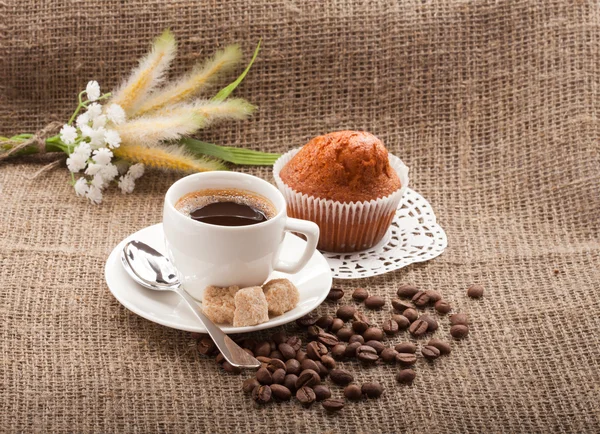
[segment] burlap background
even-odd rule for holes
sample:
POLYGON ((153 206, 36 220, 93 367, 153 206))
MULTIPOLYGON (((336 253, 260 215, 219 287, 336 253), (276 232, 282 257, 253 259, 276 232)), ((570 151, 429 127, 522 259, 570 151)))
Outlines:
MULTIPOLYGON (((162 196, 177 175, 157 173, 146 175, 133 195, 110 194, 102 206, 91 206, 73 195, 65 168, 33 181, 24 178, 40 168, 44 160, 21 159, 0 165, 0 358, 0 431, 137 432, 529 432, 600 431, 600 239, 599 111, 600 85, 600 8, 596 1, 337 1, 333 2, 265 1, 14 1, 0 2, 0 133, 33 131, 52 119, 64 119, 73 107, 76 93, 93 77, 106 89, 114 86, 146 50, 149 39, 171 26, 180 40, 179 72, 226 43, 240 41, 248 56, 259 37, 265 42, 259 60, 238 93, 261 107, 252 121, 213 128, 201 136, 217 143, 281 151, 303 144, 311 136, 342 128, 366 129, 376 134, 412 168, 413 186, 431 201, 449 237, 449 249, 437 260, 366 281, 340 284, 349 289, 361 284, 390 300, 398 283, 407 280, 440 290, 455 307, 473 316, 471 337, 454 345, 454 354, 431 365, 419 362, 414 387, 399 387, 392 378, 397 367, 364 370, 359 377, 383 382, 387 390, 380 400, 348 405, 339 415, 327 416, 319 405, 305 411, 295 402, 258 408, 240 391, 242 377, 226 374, 196 353, 191 335, 156 325, 132 314, 116 302, 104 284, 103 267, 111 248, 129 233, 161 220, 162 196), (469 282, 481 282, 488 290, 482 301, 467 300, 464 289, 469 282)), ((447 337, 449 327, 445 321, 437 335, 447 337)), ((249 171, 270 178, 269 169, 249 171)), ((331 312, 334 307, 324 304, 318 312, 331 312)))

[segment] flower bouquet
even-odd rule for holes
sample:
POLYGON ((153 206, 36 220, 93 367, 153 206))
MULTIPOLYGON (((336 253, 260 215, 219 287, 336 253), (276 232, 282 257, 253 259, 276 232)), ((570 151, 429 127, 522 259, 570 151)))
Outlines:
MULTIPOLYGON (((176 53, 176 42, 172 33, 168 29, 153 42, 150 51, 122 84, 112 92, 103 94, 97 81, 90 81, 78 97, 78 104, 67 124, 52 123, 36 134, 21 134, 10 137, 0 137, 0 161, 15 156, 47 152, 66 153, 66 164, 71 174, 71 181, 76 194, 98 205, 102 200, 102 193, 111 184, 117 184, 123 193, 132 193, 136 180, 142 176, 146 167, 187 172, 223 170, 226 162, 247 165, 271 165, 280 155, 230 147, 220 146, 188 137, 217 121, 247 119, 256 108, 242 98, 228 98, 234 89, 241 83, 255 60, 260 47, 259 43, 248 66, 236 80, 221 90, 212 99, 202 99, 197 96, 216 80, 219 74, 232 69, 241 59, 241 51, 237 45, 232 45, 217 53, 210 59, 194 67, 191 72, 170 83, 165 82, 166 73, 176 53), (50 135, 60 129, 57 135, 50 135)), ((46 170, 63 162, 62 158, 41 169, 46 170)))

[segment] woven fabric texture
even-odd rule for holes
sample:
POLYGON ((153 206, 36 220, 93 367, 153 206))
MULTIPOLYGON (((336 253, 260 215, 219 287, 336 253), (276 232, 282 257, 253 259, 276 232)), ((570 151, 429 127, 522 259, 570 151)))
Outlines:
MULTIPOLYGON (((153 172, 143 177, 133 195, 108 194, 100 207, 75 197, 65 167, 31 180, 27 178, 48 162, 45 158, 22 158, 0 163, 0 431, 5 432, 447 432, 600 432, 600 174, 600 7, 596 1, 390 1, 343 0, 320 2, 294 0, 66 1, 0 1, 0 134, 34 132, 54 120, 65 120, 74 108, 77 93, 91 79, 97 79, 105 90, 114 87, 147 49, 152 38, 169 26, 180 42, 174 73, 180 73, 227 43, 240 42, 247 60, 260 37, 264 47, 249 76, 235 92, 261 107, 252 120, 215 126, 198 137, 221 144, 281 152, 301 145, 316 135, 340 129, 364 129, 375 134, 411 167, 411 185, 431 202, 450 240, 446 253, 432 261, 364 281, 334 283, 350 291, 359 285, 386 298, 387 308, 371 315, 381 323, 390 316, 390 302, 400 281, 411 281, 426 289, 438 289, 456 310, 470 314, 473 324, 468 339, 453 343, 453 353, 431 364, 419 360, 414 386, 402 387, 393 380, 398 367, 361 368, 355 363, 344 363, 360 381, 377 380, 387 388, 381 399, 349 404, 339 414, 327 416, 319 404, 304 410, 296 401, 257 407, 241 390, 242 376, 223 373, 213 361, 198 355, 191 334, 159 326, 130 313, 112 297, 104 281, 104 263, 111 249, 128 234, 161 220, 163 193, 180 175, 153 172), (482 300, 467 299, 465 289, 472 281, 483 284, 487 292, 482 300)), ((247 172, 272 180, 271 169, 242 169, 247 172)), ((449 340, 447 318, 435 335, 449 340)), ((317 313, 333 313, 336 305, 324 303, 317 313)))

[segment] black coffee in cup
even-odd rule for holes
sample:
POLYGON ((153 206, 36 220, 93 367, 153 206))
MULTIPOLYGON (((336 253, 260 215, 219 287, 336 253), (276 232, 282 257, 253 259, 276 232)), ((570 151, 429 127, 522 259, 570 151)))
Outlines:
POLYGON ((269 200, 255 193, 242 190, 230 189, 209 189, 188 193, 177 201, 175 208, 183 214, 197 221, 209 224, 223 226, 246 226, 261 223, 276 215, 275 207, 269 200))

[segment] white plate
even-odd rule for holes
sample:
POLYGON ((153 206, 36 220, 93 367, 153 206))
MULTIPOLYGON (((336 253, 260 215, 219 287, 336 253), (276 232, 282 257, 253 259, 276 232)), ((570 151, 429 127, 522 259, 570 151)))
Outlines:
MULTIPOLYGON (((105 268, 105 276, 109 289, 118 301, 131 311, 153 322, 169 327, 191 332, 206 333, 206 329, 201 325, 185 303, 177 294, 159 292, 144 288, 133 281, 123 268, 120 257, 124 244, 133 238, 144 242, 161 252, 165 252, 164 236, 161 223, 143 229, 129 236, 115 247, 107 260, 105 268)), ((245 327, 220 326, 225 333, 245 333, 270 328, 288 323, 312 311, 323 302, 332 285, 332 275, 329 265, 320 252, 316 251, 306 266, 299 272, 292 275, 275 272, 269 278, 285 277, 292 281, 297 287, 300 293, 300 301, 294 309, 257 326, 245 327)), ((292 261, 300 256, 304 248, 305 241, 290 233, 286 233, 282 251, 283 259, 292 261)))

